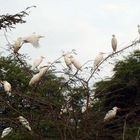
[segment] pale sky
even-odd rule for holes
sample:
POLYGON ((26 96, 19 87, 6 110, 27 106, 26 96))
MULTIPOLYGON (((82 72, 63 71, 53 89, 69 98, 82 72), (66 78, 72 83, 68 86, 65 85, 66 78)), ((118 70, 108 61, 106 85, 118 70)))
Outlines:
MULTIPOLYGON (((78 52, 77 58, 83 63, 89 59, 94 59, 99 51, 108 52, 112 52, 111 43, 112 34, 115 34, 118 40, 118 49, 129 43, 131 41, 138 36, 137 25, 140 24, 140 0, 0 0, 0 10, 1 14, 7 14, 5 13, 14 14, 23 10, 29 6, 36 5, 38 8, 32 8, 29 16, 25 18, 27 21, 27 23, 17 25, 16 28, 11 31, 8 31, 9 39, 13 40, 20 36, 30 35, 33 32, 46 36, 46 37, 40 40, 41 47, 35 50, 31 45, 27 45, 20 50, 20 53, 26 53, 34 59, 37 55, 43 55, 47 56, 49 60, 54 60, 62 54, 60 50, 69 51, 74 49, 78 52)), ((0 32, 2 36, 3 32, 0 32)))

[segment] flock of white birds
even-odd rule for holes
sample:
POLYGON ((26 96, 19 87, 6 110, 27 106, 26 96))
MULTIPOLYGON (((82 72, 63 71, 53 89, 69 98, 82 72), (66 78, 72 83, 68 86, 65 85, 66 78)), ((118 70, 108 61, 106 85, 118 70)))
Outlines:
MULTIPOLYGON (((45 36, 38 35, 35 33, 34 33, 29 36, 25 37, 18 37, 15 42, 12 46, 13 48, 13 52, 16 54, 18 54, 18 52, 22 46, 26 43, 30 43, 34 46, 32 47, 39 47, 39 39, 44 37, 45 36)), ((38 83, 44 75, 48 70, 49 66, 45 66, 40 68, 39 67, 39 66, 45 58, 44 56, 40 56, 36 58, 33 63, 32 66, 31 70, 37 69, 39 68, 39 73, 38 73, 34 75, 33 76, 29 82, 29 86, 32 86, 38 83)), ((82 66, 80 62, 74 56, 69 53, 64 53, 63 51, 63 55, 64 61, 69 70, 72 70, 72 66, 74 66, 77 70, 81 70, 82 66)), ((94 69, 98 66, 103 59, 105 57, 103 57, 105 53, 101 52, 100 52, 96 57, 94 61, 94 69)), ((11 96, 11 84, 7 81, 2 81, 0 82, 4 85, 4 89, 6 93, 10 96, 11 96)), ((112 48, 114 52, 116 51, 117 47, 117 38, 116 40, 115 35, 111 35, 113 36, 111 41, 112 45, 112 48)))
MULTIPOLYGON (((29 36, 23 37, 18 37, 14 44, 12 45, 13 49, 13 52, 16 54, 18 54, 18 52, 22 46, 26 43, 30 43, 34 46, 32 47, 38 48, 39 46, 39 39, 45 37, 43 36, 35 34, 37 33, 33 33, 29 36)), ((49 64, 48 66, 41 67, 39 68, 39 66, 45 58, 44 56, 40 56, 34 60, 31 70, 39 69, 39 71, 37 74, 33 75, 33 76, 29 82, 29 86, 32 86, 38 83, 44 75, 45 75, 49 68, 49 64)), ((72 55, 69 53, 64 53, 63 51, 63 55, 64 61, 69 70, 72 70, 72 66, 73 66, 78 70, 82 70, 82 66, 78 60, 72 55)), ((104 122, 105 122, 115 117, 119 108, 117 107, 113 107, 112 110, 108 111, 104 118, 104 122)), ((99 52, 99 53, 95 58, 93 67, 94 67, 95 70, 101 62, 104 58, 104 52, 99 52)), ((3 84, 4 89, 6 93, 10 96, 11 96, 11 84, 7 81, 0 81, 1 84, 3 84)), ((28 121, 23 116, 19 116, 18 118, 22 125, 28 129, 30 132, 31 130, 31 128, 28 121)), ((117 40, 115 36, 116 35, 112 35, 111 43, 113 52, 116 52, 117 48, 117 40)), ((3 138, 10 133, 13 129, 14 128, 8 127, 4 129, 2 133, 1 138, 3 138)), ((138 32, 140 35, 140 25, 138 25, 138 32)))

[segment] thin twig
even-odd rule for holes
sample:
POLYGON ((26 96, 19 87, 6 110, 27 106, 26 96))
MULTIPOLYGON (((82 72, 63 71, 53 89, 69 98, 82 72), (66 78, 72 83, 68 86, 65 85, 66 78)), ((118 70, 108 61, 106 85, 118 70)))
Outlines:
POLYGON ((126 128, 126 122, 128 115, 129 114, 127 114, 124 121, 123 131, 122 140, 125 140, 125 136, 126 128))
POLYGON ((139 140, 140 136, 140 127, 138 127, 137 136, 136 135, 136 140, 139 140))

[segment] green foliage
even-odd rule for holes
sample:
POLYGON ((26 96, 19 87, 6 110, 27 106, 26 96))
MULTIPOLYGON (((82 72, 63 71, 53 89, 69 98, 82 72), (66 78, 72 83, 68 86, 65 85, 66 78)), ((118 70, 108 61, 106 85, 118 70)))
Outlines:
MULTIPOLYGON (((0 74, 1 80, 7 80, 12 86, 12 97, 8 97, 5 92, 1 92, 1 109, 3 109, 6 111, 1 114, 1 117, 3 121, 0 122, 0 126, 4 124, 4 127, 12 126, 16 131, 14 131, 10 139, 34 139, 34 135, 37 135, 38 139, 41 137, 45 136, 46 130, 49 132, 54 126, 55 117, 52 115, 57 116, 55 113, 59 114, 61 106, 61 101, 64 101, 63 96, 60 91, 62 91, 58 89, 60 89, 62 85, 61 79, 50 73, 51 74, 46 74, 46 77, 39 83, 38 87, 29 87, 28 84, 32 76, 33 75, 29 74, 31 72, 28 65, 24 62, 24 66, 14 59, 15 58, 10 57, 4 58, 6 57, 1 57, 0 60, 0 74), (30 134, 19 122, 16 118, 20 115, 26 116, 25 117, 29 121, 34 132, 34 134, 30 134), (26 104, 30 105, 26 108, 25 106, 26 104), (25 100, 25 103, 23 104, 22 100, 25 100), (53 122, 53 123, 49 123, 49 122, 53 122), (26 70, 25 68, 26 65, 26 70)), ((52 134, 57 130, 53 129, 55 131, 52 134)))
POLYGON ((20 57, 20 62, 16 57, 10 56, 6 58, 1 56, 0 60, 0 71, 1 80, 7 80, 12 86, 12 96, 10 97, 3 91, 1 91, 1 98, 0 109, 4 110, 0 115, 1 117, 0 126, 4 125, 1 131, 2 133, 3 128, 8 127, 13 127, 14 131, 8 136, 4 139, 24 140, 22 139, 38 139, 36 140, 45 139, 61 139, 64 137, 70 138, 77 137, 78 131, 79 120, 81 120, 82 116, 81 109, 83 105, 83 100, 85 97, 85 91, 83 87, 72 88, 71 86, 65 83, 65 79, 62 77, 58 77, 53 74, 52 71, 48 71, 42 79, 37 85, 31 87, 27 86, 33 74, 34 73, 30 70, 30 66, 26 62, 24 57, 20 57), (19 115, 24 116, 29 122, 32 128, 32 132, 30 132, 23 127, 18 120, 19 115), (62 107, 67 106, 68 108, 68 112, 60 114, 62 107), (69 95, 69 101, 67 98, 69 95))
POLYGON ((23 68, 23 66, 22 66, 13 59, 9 58, 11 57, 4 58, 6 57, 1 57, 0 60, 0 74, 1 80, 5 80, 10 81, 12 86, 13 90, 16 88, 21 88, 19 89, 23 92, 25 92, 27 88, 26 87, 28 86, 28 82, 31 77, 31 76, 26 73, 23 68))
MULTIPOLYGON (((131 54, 122 61, 117 62, 117 63, 114 68, 114 74, 112 78, 107 80, 96 83, 95 87, 95 96, 99 101, 100 107, 100 111, 97 111, 100 115, 103 111, 101 119, 103 120, 103 116, 104 117, 106 112, 111 109, 115 106, 122 108, 118 112, 116 118, 108 122, 102 127, 102 132, 100 129, 99 135, 106 137, 108 135, 114 138, 111 139, 119 140, 122 139, 122 135, 124 131, 123 126, 124 128, 124 121, 126 117, 125 139, 129 140, 133 140, 135 136, 136 138, 138 128, 140 125, 140 119, 139 121, 140 113, 140 109, 139 111, 140 105, 140 51, 135 51, 135 52, 131 54)), ((101 120, 97 121, 101 123, 101 120)), ((97 127, 100 127, 100 123, 99 126, 97 127)))

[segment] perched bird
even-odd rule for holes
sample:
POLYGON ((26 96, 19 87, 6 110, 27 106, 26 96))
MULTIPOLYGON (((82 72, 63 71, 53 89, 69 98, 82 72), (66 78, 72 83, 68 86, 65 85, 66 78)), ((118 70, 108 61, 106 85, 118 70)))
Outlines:
POLYGON ((81 65, 79 61, 71 55, 69 58, 70 58, 72 64, 74 65, 77 70, 81 70, 82 65, 81 65))
POLYGON ((35 85, 35 84, 39 83, 39 82, 41 79, 45 74, 48 70, 49 68, 49 66, 43 66, 45 67, 41 67, 39 70, 39 73, 35 74, 31 79, 29 83, 29 86, 35 85))
POLYGON ((44 59, 46 58, 44 56, 40 56, 34 60, 33 64, 31 69, 33 70, 39 66, 43 60, 44 59))
POLYGON ((103 55, 106 53, 100 52, 96 57, 94 61, 94 69, 98 66, 103 59, 103 55))
POLYGON ((19 116, 18 118, 22 125, 30 131, 31 131, 31 128, 28 121, 27 122, 27 118, 26 120, 23 116, 19 116))
POLYGON ((69 54, 67 53, 63 53, 63 55, 64 61, 66 65, 69 69, 70 70, 72 70, 72 63, 70 57, 69 59, 69 54))
POLYGON ((2 131, 1 138, 3 138, 9 134, 13 129, 14 128, 8 127, 6 128, 2 131))
POLYGON ((34 32, 35 33, 31 33, 33 34, 29 36, 23 38, 23 42, 26 43, 30 43, 36 48, 40 47, 39 46, 39 39, 44 37, 45 36, 38 35, 34 32))
POLYGON ((48 66, 44 66, 40 67, 39 72, 39 73, 41 76, 41 77, 48 71, 49 67, 49 64, 48 66))
POLYGON ((19 49, 21 48, 23 40, 22 41, 22 37, 18 37, 14 44, 13 45, 14 53, 18 53, 19 49))
POLYGON ((11 96, 11 84, 10 83, 6 81, 2 81, 2 84, 3 82, 5 92, 10 96, 11 96))
POLYGON ((111 42, 113 51, 116 52, 117 46, 117 40, 115 36, 116 35, 112 35, 112 38, 111 42))
POLYGON ((29 87, 30 86, 37 84, 41 79, 42 75, 39 73, 38 73, 34 75, 33 76, 30 81, 29 83, 29 87))
POLYGON ((140 25, 137 25, 138 29, 138 33, 140 34, 140 25))
POLYGON ((108 112, 105 116, 104 118, 104 122, 113 118, 116 116, 117 112, 119 109, 119 108, 115 106, 116 107, 111 108, 113 109, 109 111, 108 112))

